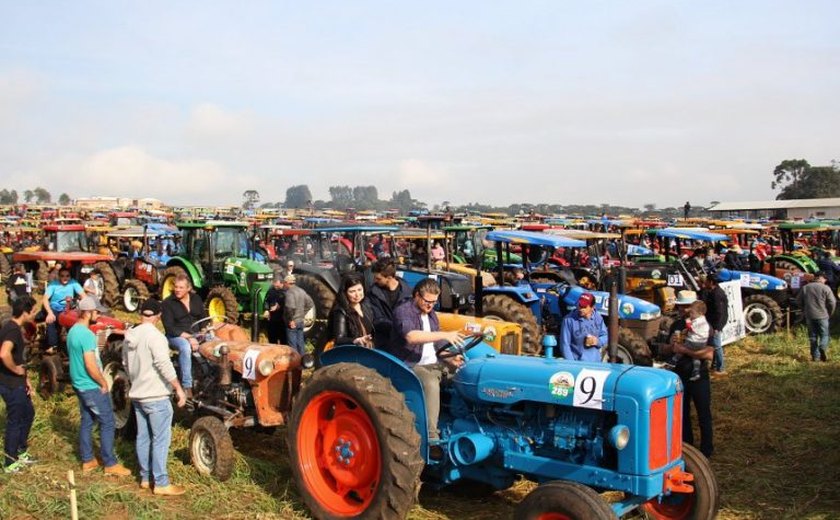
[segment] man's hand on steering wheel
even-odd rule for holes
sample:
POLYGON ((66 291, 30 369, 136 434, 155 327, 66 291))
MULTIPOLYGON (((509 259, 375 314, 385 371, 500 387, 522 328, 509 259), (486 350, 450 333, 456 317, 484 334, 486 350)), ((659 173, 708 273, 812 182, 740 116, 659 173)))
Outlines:
POLYGON ((192 323, 189 330, 193 336, 204 335, 215 332, 227 324, 235 324, 235 321, 231 319, 226 315, 222 316, 209 316, 198 320, 192 323))
POLYGON ((483 333, 477 333, 465 336, 458 332, 455 332, 459 340, 459 343, 450 342, 436 349, 436 354, 439 359, 445 360, 459 356, 464 356, 466 352, 473 348, 482 342, 484 338, 483 333), (469 339, 464 344, 464 340, 468 338, 469 339))

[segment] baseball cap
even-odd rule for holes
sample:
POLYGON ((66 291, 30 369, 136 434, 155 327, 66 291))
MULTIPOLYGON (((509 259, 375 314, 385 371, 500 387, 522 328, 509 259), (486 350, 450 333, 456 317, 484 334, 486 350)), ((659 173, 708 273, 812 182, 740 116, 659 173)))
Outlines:
POLYGON ((140 309, 141 314, 148 317, 155 316, 162 313, 162 309, 161 302, 153 298, 149 298, 144 301, 141 306, 140 309))
POLYGON ((79 310, 84 311, 92 311, 107 312, 108 309, 101 304, 98 299, 92 296, 87 296, 82 298, 78 305, 79 310))
POLYGON ((578 298, 577 305, 579 308, 590 307, 594 306, 595 301, 595 297, 590 293, 584 293, 578 298))

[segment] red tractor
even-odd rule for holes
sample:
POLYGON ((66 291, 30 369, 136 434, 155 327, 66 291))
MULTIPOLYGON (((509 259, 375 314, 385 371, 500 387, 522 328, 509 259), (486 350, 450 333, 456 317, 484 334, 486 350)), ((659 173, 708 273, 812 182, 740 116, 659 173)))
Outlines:
MULTIPOLYGON (((89 245, 84 225, 78 224, 68 225, 48 225, 43 227, 44 235, 44 250, 36 251, 20 251, 12 254, 12 262, 24 264, 27 272, 32 273, 33 289, 42 294, 47 284, 49 271, 57 262, 71 270, 72 277, 82 283, 96 267, 101 271, 104 287, 102 302, 111 307, 117 300, 120 285, 117 277, 122 271, 114 268, 111 257, 93 252, 93 248, 89 245)), ((4 277, 9 274, 4 271, 10 267, 4 261, 2 267, 4 277)))

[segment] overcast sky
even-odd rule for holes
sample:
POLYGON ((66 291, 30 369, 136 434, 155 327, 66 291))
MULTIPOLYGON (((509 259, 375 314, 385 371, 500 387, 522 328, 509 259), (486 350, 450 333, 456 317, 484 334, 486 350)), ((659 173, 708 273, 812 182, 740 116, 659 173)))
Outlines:
POLYGON ((677 206, 722 201, 772 199, 771 169, 785 158, 804 158, 819 166, 840 158, 837 135, 840 122, 840 2, 714 1, 395 1, 103 2, 34 2, 0 1, 0 188, 23 190, 42 185, 54 194, 156 197, 173 204, 239 204, 243 190, 257 189, 264 201, 283 201, 288 186, 308 183, 315 198, 329 200, 329 185, 376 185, 383 200, 400 188, 431 204, 479 202, 504 205, 516 202, 677 206))

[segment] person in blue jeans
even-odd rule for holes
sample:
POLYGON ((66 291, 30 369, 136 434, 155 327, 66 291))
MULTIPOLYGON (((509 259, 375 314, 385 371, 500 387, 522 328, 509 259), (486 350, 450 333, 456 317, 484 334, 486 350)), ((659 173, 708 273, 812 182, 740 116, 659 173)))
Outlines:
POLYGON ((6 322, 0 330, 0 393, 6 405, 6 424, 4 440, 3 472, 8 473, 16 473, 24 469, 27 464, 32 464, 36 460, 28 453, 28 438, 35 414, 31 397, 33 389, 26 375, 24 352, 25 344, 22 332, 23 323, 32 322, 34 302, 29 296, 23 295, 12 301, 12 318, 6 322))
POLYGON ((154 495, 180 496, 185 492, 184 488, 170 483, 167 468, 168 451, 170 446, 173 409, 170 397, 173 389, 176 393, 178 408, 186 404, 186 395, 179 382, 173 365, 169 357, 168 339, 155 327, 162 313, 161 303, 154 299, 148 299, 140 306, 141 324, 127 331, 122 353, 123 364, 131 384, 129 394, 134 408, 137 426, 136 450, 139 469, 141 490, 153 488, 154 495))
POLYGON ((724 351, 722 341, 722 331, 726 327, 729 317, 728 310, 729 302, 726 293, 720 287, 713 273, 709 273, 702 281, 704 288, 701 294, 702 300, 706 305, 706 319, 712 330, 711 337, 711 341, 714 348, 712 364, 714 370, 713 374, 717 376, 725 376, 724 351))
POLYGON ((809 335, 811 357, 813 361, 827 361, 827 350, 830 338, 829 333, 829 320, 836 308, 836 301, 833 291, 827 284, 828 275, 821 270, 815 276, 814 281, 802 287, 797 295, 797 304, 802 309, 809 335))
POLYGON ((100 428, 100 445, 102 464, 106 475, 129 476, 131 472, 117 461, 114 450, 115 421, 107 382, 104 378, 95 334, 90 330, 90 325, 96 322, 101 312, 106 310, 93 298, 89 296, 82 299, 79 303, 80 318, 68 333, 66 339, 69 358, 69 369, 71 382, 79 401, 81 421, 79 437, 80 454, 83 472, 89 472, 100 466, 93 452, 93 428, 98 421, 100 428))
POLYGON ((178 364, 181 376, 181 384, 188 398, 192 399, 192 358, 193 352, 197 351, 199 344, 191 329, 193 323, 208 316, 200 296, 192 291, 192 285, 189 278, 183 274, 178 274, 174 280, 172 293, 162 303, 162 320, 166 336, 170 346, 178 350, 178 364))
POLYGON ((289 346, 295 348, 300 355, 305 354, 304 319, 307 313, 314 307, 314 303, 311 297, 302 289, 296 285, 296 279, 295 275, 291 274, 285 277, 286 294, 285 295, 283 313, 286 324, 287 338, 289 346))

